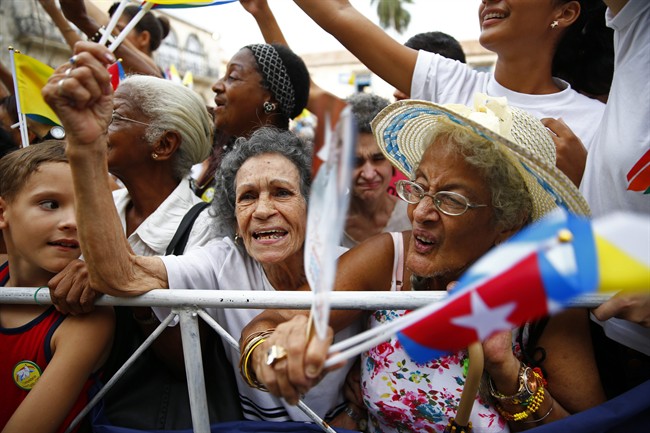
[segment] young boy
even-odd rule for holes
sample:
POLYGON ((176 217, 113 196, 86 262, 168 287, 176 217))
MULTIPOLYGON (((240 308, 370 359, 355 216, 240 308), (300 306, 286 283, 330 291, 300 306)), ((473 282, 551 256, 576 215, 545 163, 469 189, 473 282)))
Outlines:
MULTIPOLYGON (((53 306, 29 304, 23 305, 0 304, 0 425, 2 433, 29 431, 35 433, 63 432, 88 401, 88 391, 94 381, 93 375, 105 361, 112 343, 114 316, 111 308, 98 308, 91 314, 73 317, 61 315, 53 306)), ((50 141, 15 151, 0 160, 0 226, 7 248, 9 267, 8 280, 0 286, 15 287, 33 287, 46 286, 49 280, 80 254, 75 217, 75 206, 71 172, 66 159, 64 146, 61 142, 50 141)))

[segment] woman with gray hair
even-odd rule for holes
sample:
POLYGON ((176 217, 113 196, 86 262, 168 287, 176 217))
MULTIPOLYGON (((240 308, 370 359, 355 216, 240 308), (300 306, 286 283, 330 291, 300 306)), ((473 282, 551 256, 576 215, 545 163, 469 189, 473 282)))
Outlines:
MULTIPOLYGON (((388 105, 372 122, 374 135, 384 156, 409 179, 397 182, 398 196, 407 203, 412 231, 377 235, 342 255, 337 268, 335 290, 374 291, 448 290, 481 255, 560 205, 577 214, 589 214, 589 208, 572 182, 555 168, 555 147, 543 124, 529 114, 484 95, 477 95, 474 108, 458 105, 442 106, 425 101, 407 100, 388 105)), ((394 334, 386 341, 362 353, 358 406, 351 411, 373 433, 462 431, 450 428, 456 416, 464 418, 463 427, 469 422, 475 432, 496 432, 518 431, 557 420, 605 401, 592 348, 587 310, 575 309, 533 322, 511 332, 493 334, 486 327, 495 320, 513 320, 517 311, 498 319, 495 312, 525 302, 547 302, 533 299, 535 291, 530 286, 516 282, 519 299, 488 297, 479 292, 466 307, 460 307, 429 329, 430 334, 450 338, 470 332, 483 342, 485 392, 460 404, 462 388, 471 382, 465 366, 468 359, 467 350, 443 354, 423 363, 412 359, 394 334), (473 314, 479 316, 486 310, 492 312, 489 319, 465 320, 473 314), (368 413, 362 419, 360 408, 368 413)), ((307 317, 296 311, 267 310, 244 329, 242 339, 272 329, 271 336, 243 356, 255 376, 272 393, 292 400, 321 380, 330 342, 306 337, 307 317), (287 353, 286 362, 269 362, 268 349, 287 353)), ((374 310, 368 318, 369 328, 381 327, 406 314, 405 310, 374 310)), ((335 331, 362 313, 353 311, 331 312, 330 323, 335 331)))
MULTIPOLYGON (((121 115, 124 101, 118 91, 114 102, 112 95, 103 93, 109 79, 102 70, 107 61, 106 48, 93 44, 79 54, 72 73, 65 73, 66 67, 59 68, 44 89, 44 97, 59 115, 65 126, 84 123, 84 129, 72 128, 68 136, 68 152, 74 176, 75 195, 79 201, 79 236, 93 289, 119 296, 133 296, 160 288, 182 289, 193 288, 206 288, 230 290, 264 290, 271 291, 296 290, 307 282, 304 272, 304 247, 307 218, 307 193, 310 183, 310 151, 290 132, 261 127, 247 138, 242 138, 226 156, 216 177, 219 183, 214 207, 224 218, 233 237, 226 237, 203 248, 192 250, 181 256, 170 255, 155 257, 136 256, 125 244, 124 234, 116 214, 104 212, 111 202, 106 179, 106 148, 113 139, 106 140, 102 133, 114 109, 121 115)), ((241 376, 237 375, 242 408, 246 418, 273 421, 310 421, 308 417, 289 403, 262 390, 247 371, 241 376)), ((304 402, 321 417, 328 419, 343 407, 342 384, 348 369, 343 368, 324 383, 304 396, 304 402)), ((259 311, 248 309, 210 309, 209 313, 235 338, 239 338, 242 329, 259 311)), ((239 350, 231 349, 227 353, 234 368, 238 373, 239 350)), ((133 120, 143 123, 152 121, 142 116, 133 120)), ((134 111, 130 115, 134 117, 140 114, 134 111)))
MULTIPOLYGON (((215 237, 211 216, 200 206, 203 202, 193 193, 188 178, 192 165, 201 162, 209 155, 212 141, 212 121, 202 100, 188 88, 156 77, 141 75, 132 75, 123 80, 115 92, 110 118, 105 134, 108 170, 126 186, 113 192, 113 199, 123 231, 134 254, 145 256, 165 255, 170 248, 178 254, 203 246, 215 237), (196 217, 195 221, 181 224, 190 211, 196 217), (183 246, 174 239, 186 239, 183 246)), ((179 334, 174 330, 165 334, 165 341, 157 340, 153 347, 155 354, 148 350, 105 397, 105 411, 108 422, 117 426, 143 429, 186 428, 190 426, 189 399, 182 366, 179 334)), ((110 378, 159 322, 149 307, 117 307, 116 339, 107 368, 106 376, 110 378)), ((212 417, 222 421, 238 419, 236 392, 233 379, 229 391, 225 379, 218 398, 209 399, 212 417)), ((52 284, 52 297, 62 311, 75 308, 66 304, 74 289, 68 283, 86 265, 79 261, 71 265, 56 277, 60 284, 52 284)), ((215 341, 214 350, 211 360, 228 374, 229 370, 219 341, 215 341)))
MULTIPOLYGON (((183 217, 189 209, 200 201, 192 192, 188 178, 192 165, 203 161, 210 153, 212 132, 211 119, 201 99, 192 91, 184 87, 156 77, 139 75, 127 77, 116 90, 111 118, 107 131, 108 153, 108 170, 127 187, 114 192, 114 200, 129 242, 134 251, 141 255, 160 255, 164 254, 183 217)), ((202 215, 193 226, 188 238, 187 249, 205 244, 212 236, 207 215, 202 215)))

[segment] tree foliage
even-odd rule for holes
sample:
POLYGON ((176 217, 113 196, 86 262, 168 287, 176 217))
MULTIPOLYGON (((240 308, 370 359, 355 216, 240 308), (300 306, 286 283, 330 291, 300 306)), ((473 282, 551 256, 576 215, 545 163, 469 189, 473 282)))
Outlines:
POLYGON ((411 16, 409 12, 403 7, 406 4, 413 4, 413 0, 371 0, 372 5, 377 4, 377 13, 380 21, 380 25, 384 28, 394 28, 399 33, 403 33, 407 28, 410 22, 411 16))

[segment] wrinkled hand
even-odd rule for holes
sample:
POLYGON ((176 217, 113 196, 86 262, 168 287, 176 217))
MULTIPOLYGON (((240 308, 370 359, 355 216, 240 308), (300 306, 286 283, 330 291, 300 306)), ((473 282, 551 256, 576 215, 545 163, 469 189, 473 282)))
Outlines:
POLYGON ((61 120, 66 131, 68 143, 83 144, 93 143, 106 133, 111 117, 113 105, 112 96, 113 92, 108 71, 106 67, 115 61, 113 54, 104 46, 89 42, 79 42, 75 46, 74 64, 69 62, 57 68, 42 91, 44 99, 53 109, 61 120))
POLYGON ((77 259, 72 261, 60 272, 49 281, 48 284, 52 301, 56 307, 61 313, 74 315, 87 313, 94 310, 94 301, 101 294, 90 288, 87 268, 85 262, 77 259))
POLYGON ((544 118, 541 122, 552 132, 551 136, 555 144, 557 157, 556 164, 557 168, 563 172, 575 185, 579 187, 585 168, 587 156, 587 151, 580 139, 574 133, 562 119, 544 118))
POLYGON ((253 352, 252 366, 258 379, 262 382, 273 395, 283 397, 288 403, 293 405, 297 404, 299 398, 320 381, 323 371, 323 365, 327 357, 327 353, 333 339, 333 330, 329 329, 327 340, 323 341, 316 336, 307 342, 308 318, 300 314, 287 322, 280 324, 269 338, 253 352), (267 352, 274 345, 283 347, 287 352, 287 356, 277 361, 271 366, 267 365, 267 352))
POLYGON ((603 321, 615 317, 630 321, 650 329, 650 293, 624 293, 620 292, 592 311, 598 320, 603 321))

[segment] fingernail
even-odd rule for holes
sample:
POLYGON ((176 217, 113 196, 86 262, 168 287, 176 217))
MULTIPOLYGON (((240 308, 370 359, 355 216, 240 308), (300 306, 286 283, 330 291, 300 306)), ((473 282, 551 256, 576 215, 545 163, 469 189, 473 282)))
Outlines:
POLYGON ((107 53, 105 53, 104 56, 109 62, 113 63, 117 60, 116 59, 113 53, 109 52, 107 53))
POLYGON ((316 366, 312 365, 308 365, 306 368, 306 375, 310 378, 316 378, 319 374, 319 372, 316 366))

